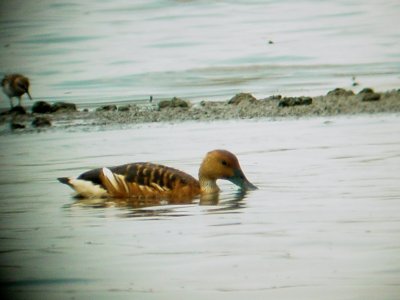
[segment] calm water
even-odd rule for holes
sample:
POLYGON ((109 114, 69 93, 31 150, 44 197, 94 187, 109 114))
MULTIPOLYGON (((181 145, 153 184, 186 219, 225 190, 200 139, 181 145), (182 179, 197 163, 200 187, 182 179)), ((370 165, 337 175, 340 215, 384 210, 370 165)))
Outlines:
MULTIPOLYGON (((110 1, 88 0, 51 1, 47 0, 29 1, 16 0, 0 2, 0 76, 7 72, 21 72, 29 76, 32 82, 32 94, 36 100, 68 100, 86 107, 100 102, 138 101, 148 99, 151 94, 157 99, 176 96, 192 99, 228 99, 238 92, 249 91, 261 98, 274 94, 293 95, 319 95, 337 87, 351 88, 353 75, 359 84, 354 90, 369 86, 379 90, 400 88, 400 33, 399 29, 400 5, 399 0, 314 1, 271 0, 233 1, 184 1, 172 0, 156 1, 124 0, 110 1)), ((8 100, 1 92, 0 106, 8 108, 8 100)))
POLYGON ((2 135, 0 146, 0 225, 0 264, 2 288, 16 299, 192 299, 397 299, 400 292, 400 194, 399 182, 400 150, 400 115, 322 118, 273 121, 269 120, 170 124, 150 124, 121 128, 92 130, 87 132, 54 130, 33 134, 2 135), (248 178, 261 188, 243 195, 238 194, 234 186, 221 182, 222 191, 219 203, 214 205, 201 205, 197 202, 180 206, 153 206, 140 209, 124 206, 103 207, 75 201, 69 188, 57 182, 55 177, 73 175, 97 166, 147 160, 167 164, 196 175, 198 166, 205 152, 215 148, 226 148, 236 153, 248 178))
MULTIPOLYGON (((151 124, 109 128, 50 130, 40 133, 4 135, 0 137, 0 264, 1 288, 15 299, 108 299, 112 298, 133 299, 244 299, 397 299, 400 292, 400 191, 399 187, 400 141, 398 114, 372 116, 272 121, 268 120, 170 124, 151 124), (215 148, 226 148, 238 154, 246 176, 261 189, 242 195, 229 183, 221 182, 222 192, 218 203, 202 205, 197 202, 180 206, 152 206, 140 209, 116 203, 105 208, 97 203, 75 202, 69 189, 54 179, 60 176, 74 175, 94 167, 146 160, 171 165, 194 175, 205 152, 215 148)), ((0 2, 0 76, 8 72, 21 72, 31 77, 34 100, 62 100, 74 102, 83 107, 105 102, 142 101, 152 95, 157 99, 178 96, 194 99, 225 99, 240 91, 249 91, 260 97, 276 94, 317 95, 339 86, 351 89, 353 75, 359 84, 354 90, 369 86, 379 90, 399 88, 400 84, 400 5, 399 1, 132 1, 43 1, 0 2)), ((0 107, 8 107, 8 100, 1 94, 0 107)))

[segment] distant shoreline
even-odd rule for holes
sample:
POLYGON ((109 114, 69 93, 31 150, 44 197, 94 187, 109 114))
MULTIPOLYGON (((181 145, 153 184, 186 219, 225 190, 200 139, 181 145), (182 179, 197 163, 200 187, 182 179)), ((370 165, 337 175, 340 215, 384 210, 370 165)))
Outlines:
POLYGON ((276 95, 261 99, 257 99, 249 93, 240 93, 226 101, 204 101, 194 104, 190 101, 174 97, 173 99, 154 103, 150 103, 142 105, 132 104, 117 106, 113 104, 101 106, 93 110, 81 110, 73 103, 58 103, 52 104, 44 102, 36 102, 32 108, 32 112, 28 112, 24 109, 18 108, 13 111, 3 111, 0 116, 0 121, 3 131, 8 127, 10 131, 29 131, 51 127, 66 128, 81 126, 100 126, 118 124, 135 124, 157 122, 205 121, 265 118, 319 116, 351 115, 360 114, 391 113, 400 112, 400 89, 383 92, 376 92, 368 88, 364 89, 357 94, 349 90, 337 88, 322 96, 310 97, 305 96, 297 97, 284 97, 276 95))

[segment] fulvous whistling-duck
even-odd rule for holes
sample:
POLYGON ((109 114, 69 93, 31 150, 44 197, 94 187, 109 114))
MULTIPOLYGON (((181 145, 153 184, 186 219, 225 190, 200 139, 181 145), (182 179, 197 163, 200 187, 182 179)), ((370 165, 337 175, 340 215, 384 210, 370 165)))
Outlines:
POLYGON ((62 177, 57 179, 62 183, 69 185, 77 192, 77 196, 84 198, 96 198, 100 197, 123 198, 163 198, 178 199, 183 198, 187 199, 200 195, 216 193, 220 190, 215 181, 221 179, 229 180, 244 190, 252 190, 258 188, 248 181, 243 172, 235 155, 228 151, 224 150, 215 150, 207 153, 201 164, 199 171, 199 181, 190 175, 176 169, 161 165, 149 163, 133 163, 107 168, 99 168, 88 171, 75 178, 62 177))

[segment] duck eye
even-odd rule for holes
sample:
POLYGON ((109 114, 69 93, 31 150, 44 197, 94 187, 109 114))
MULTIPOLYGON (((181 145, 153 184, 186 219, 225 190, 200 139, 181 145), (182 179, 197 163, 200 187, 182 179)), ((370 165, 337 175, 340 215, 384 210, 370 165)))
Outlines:
POLYGON ((221 161, 222 165, 227 166, 228 166, 228 165, 227 161, 223 160, 221 161))

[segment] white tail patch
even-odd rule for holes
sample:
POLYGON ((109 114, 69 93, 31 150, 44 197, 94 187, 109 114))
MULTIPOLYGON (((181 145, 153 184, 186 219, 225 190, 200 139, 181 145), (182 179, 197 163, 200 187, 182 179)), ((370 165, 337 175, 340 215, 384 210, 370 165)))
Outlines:
POLYGON ((79 179, 71 179, 70 178, 69 183, 78 194, 83 197, 88 198, 96 198, 107 197, 108 195, 107 191, 104 189, 99 185, 97 185, 93 184, 93 182, 85 180, 79 179))

